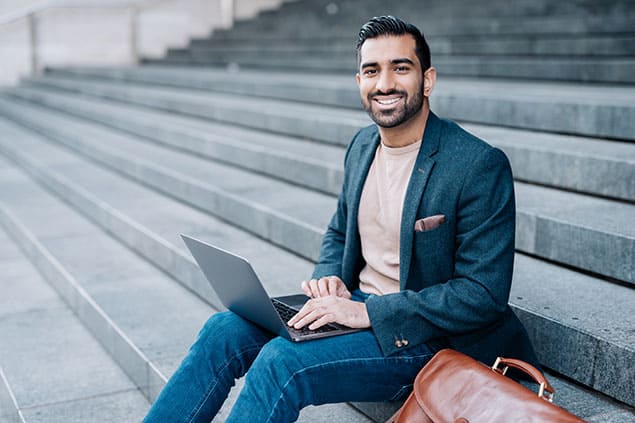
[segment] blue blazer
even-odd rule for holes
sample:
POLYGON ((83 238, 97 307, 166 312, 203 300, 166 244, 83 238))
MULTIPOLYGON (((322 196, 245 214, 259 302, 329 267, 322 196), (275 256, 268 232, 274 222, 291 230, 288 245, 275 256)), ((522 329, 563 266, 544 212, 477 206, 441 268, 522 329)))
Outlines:
MULTIPOLYGON (((430 112, 422 142, 406 192, 402 216, 400 238, 400 292, 379 296, 371 296, 366 303, 373 330, 384 354, 389 355, 424 342, 435 349, 451 347, 490 365, 498 355, 519 358, 538 366, 535 355, 525 330, 508 305, 514 257, 515 207, 513 180, 510 165, 504 153, 465 131, 453 122, 440 119, 430 112), (446 222, 431 230, 415 232, 415 222, 422 218, 443 214, 446 222)), ((364 265, 358 228, 358 211, 362 189, 380 139, 377 127, 373 125, 358 131, 346 151, 344 182, 335 213, 324 236, 319 259, 312 277, 338 275, 351 291, 359 287, 358 276, 364 265)))

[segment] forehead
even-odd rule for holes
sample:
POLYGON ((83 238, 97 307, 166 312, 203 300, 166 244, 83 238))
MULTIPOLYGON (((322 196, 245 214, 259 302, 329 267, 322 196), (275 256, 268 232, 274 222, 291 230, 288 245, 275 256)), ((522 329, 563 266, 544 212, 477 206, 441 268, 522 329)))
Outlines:
POLYGON ((394 59, 407 58, 411 60, 415 63, 419 63, 416 54, 416 44, 414 38, 409 34, 403 35, 390 35, 367 39, 362 45, 360 51, 360 55, 361 63, 375 62, 380 63, 385 62, 389 62, 394 59))

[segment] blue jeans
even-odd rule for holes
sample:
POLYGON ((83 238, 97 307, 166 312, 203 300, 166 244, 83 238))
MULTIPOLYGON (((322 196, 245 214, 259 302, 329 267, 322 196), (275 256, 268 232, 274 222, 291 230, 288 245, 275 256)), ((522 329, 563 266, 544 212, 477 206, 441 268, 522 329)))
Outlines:
MULTIPOLYGON (((202 329, 186 357, 168 382, 144 419, 145 423, 210 422, 221 407, 236 379, 246 375, 244 386, 233 406, 226 422, 291 422, 296 420, 301 409, 309 405, 354 401, 382 401, 398 399, 410 390, 416 374, 435 352, 423 344, 390 356, 384 356, 372 331, 368 330, 345 335, 297 343, 276 336, 231 312, 222 312, 212 315, 202 329)), ((354 299, 362 301, 368 296, 360 291, 354 291, 354 299)))

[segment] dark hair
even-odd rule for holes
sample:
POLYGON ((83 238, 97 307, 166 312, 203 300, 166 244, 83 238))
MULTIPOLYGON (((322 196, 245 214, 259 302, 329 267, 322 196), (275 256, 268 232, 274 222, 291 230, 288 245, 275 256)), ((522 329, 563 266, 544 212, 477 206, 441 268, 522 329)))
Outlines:
POLYGON ((364 42, 368 39, 376 38, 381 36, 392 35, 396 36, 409 34, 415 39, 415 51, 422 67, 422 71, 426 70, 431 66, 430 51, 429 47, 421 31, 414 25, 394 16, 387 15, 385 16, 374 17, 361 27, 356 45, 358 66, 360 64, 361 58, 360 50, 364 42))

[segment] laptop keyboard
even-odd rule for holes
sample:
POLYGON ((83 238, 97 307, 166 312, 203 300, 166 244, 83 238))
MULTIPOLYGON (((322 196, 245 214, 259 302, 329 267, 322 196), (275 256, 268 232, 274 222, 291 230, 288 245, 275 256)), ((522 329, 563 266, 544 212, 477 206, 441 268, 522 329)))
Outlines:
MULTIPOLYGON (((272 302, 276 310, 285 323, 293 317, 299 311, 276 299, 271 299, 272 302)), ((329 332, 335 330, 339 329, 338 327, 330 324, 327 324, 315 330, 311 330, 306 327, 301 329, 289 328, 299 334, 308 334, 329 332)))

